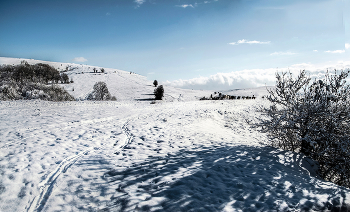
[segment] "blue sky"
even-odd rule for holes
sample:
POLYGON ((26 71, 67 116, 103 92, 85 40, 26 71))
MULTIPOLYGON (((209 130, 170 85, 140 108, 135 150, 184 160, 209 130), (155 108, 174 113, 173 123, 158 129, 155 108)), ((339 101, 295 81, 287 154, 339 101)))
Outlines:
MULTIPOLYGON (((300 63, 316 69, 328 67, 346 68, 350 57, 349 11, 350 5, 349 0, 191 0, 64 0, 57 1, 49 0, 15 0, 1 0, 0 5, 0 56, 27 58, 60 62, 73 62, 132 71, 153 79, 182 87, 203 89, 210 88, 234 88, 261 85, 256 83, 238 86, 237 73, 247 73, 256 74, 264 70, 276 70, 294 67, 301 68, 300 63), (218 73, 227 76, 232 82, 223 87, 207 84, 209 79, 218 77, 218 73)), ((213 80, 213 84, 224 82, 213 80)))

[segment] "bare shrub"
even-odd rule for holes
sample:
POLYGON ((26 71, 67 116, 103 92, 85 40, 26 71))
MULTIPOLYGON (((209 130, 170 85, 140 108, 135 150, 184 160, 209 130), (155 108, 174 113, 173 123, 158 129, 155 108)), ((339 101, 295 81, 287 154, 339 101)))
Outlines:
POLYGON ((293 75, 288 73, 276 74, 277 81, 275 89, 269 91, 269 95, 267 98, 272 105, 262 110, 269 118, 266 120, 262 120, 261 125, 264 132, 268 132, 273 139, 272 145, 277 147, 296 152, 301 152, 319 163, 318 171, 320 176, 324 179, 335 183, 342 186, 350 187, 350 98, 350 85, 345 82, 350 71, 341 71, 340 74, 331 74, 327 73, 323 79, 315 80, 312 84, 310 78, 306 76, 305 70, 300 73, 294 80, 293 75))
POLYGON ((107 85, 105 82, 100 81, 100 82, 95 83, 95 85, 93 87, 93 92, 88 95, 87 99, 90 100, 95 100, 99 101, 104 100, 111 100, 111 95, 108 90, 107 85))

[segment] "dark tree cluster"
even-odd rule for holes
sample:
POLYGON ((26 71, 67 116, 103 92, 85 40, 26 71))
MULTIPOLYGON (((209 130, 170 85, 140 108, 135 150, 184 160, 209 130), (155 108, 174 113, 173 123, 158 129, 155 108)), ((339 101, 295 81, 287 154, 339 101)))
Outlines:
POLYGON ((59 71, 53 67, 47 64, 40 63, 33 65, 28 64, 26 61, 22 61, 20 65, 8 65, 0 66, 0 100, 32 99, 39 98, 45 100, 59 101, 63 101, 74 100, 74 98, 70 95, 62 88, 52 85, 59 82, 63 80, 62 78, 64 75, 64 81, 69 83, 69 77, 65 74, 60 75, 59 71), (51 86, 47 85, 51 82, 51 86))
POLYGON ((33 65, 29 65, 26 61, 22 61, 20 65, 13 66, 9 65, 3 66, 0 67, 1 77, 1 81, 8 80, 14 80, 17 82, 37 82, 44 83, 48 84, 50 82, 54 82, 56 83, 61 79, 59 71, 58 71, 53 67, 47 64, 38 63, 38 64, 33 65))
MULTIPOLYGON (((246 100, 244 99, 248 100, 253 99, 253 100, 257 98, 253 95, 254 96, 240 96, 230 95, 226 95, 221 93, 217 93, 220 95, 214 96, 211 94, 210 97, 205 97, 205 96, 199 99, 200 100, 234 100, 238 99, 237 100, 241 99, 246 100)), ((213 93, 216 94, 216 92, 213 93)))
MULTIPOLYGON (((98 73, 98 69, 97 68, 93 68, 94 73, 98 73)), ((105 73, 105 69, 103 68, 100 69, 101 73, 105 73)))

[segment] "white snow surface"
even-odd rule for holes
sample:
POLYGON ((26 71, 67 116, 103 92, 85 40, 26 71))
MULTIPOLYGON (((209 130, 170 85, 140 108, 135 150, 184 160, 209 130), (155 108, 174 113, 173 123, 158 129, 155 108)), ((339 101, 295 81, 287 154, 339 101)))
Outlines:
MULTIPOLYGON (((268 136, 251 127, 247 120, 253 121, 262 116, 257 110, 257 106, 269 104, 261 98, 247 100, 197 101, 201 96, 209 96, 213 91, 199 91, 165 87, 165 99, 154 103, 151 99, 153 90, 152 83, 142 76, 119 70, 107 69, 105 74, 91 74, 92 67, 76 65, 77 69, 68 73, 75 83, 64 85, 77 99, 84 99, 97 81, 105 81, 112 95, 117 96, 117 101, 109 102, 78 101, 70 102, 49 102, 37 100, 25 101, 0 101, 0 211, 326 211, 337 210, 350 211, 350 190, 317 178, 313 172, 313 163, 302 155, 266 146, 268 136)), ((264 87, 226 92, 228 94, 261 96, 267 93, 264 87)))

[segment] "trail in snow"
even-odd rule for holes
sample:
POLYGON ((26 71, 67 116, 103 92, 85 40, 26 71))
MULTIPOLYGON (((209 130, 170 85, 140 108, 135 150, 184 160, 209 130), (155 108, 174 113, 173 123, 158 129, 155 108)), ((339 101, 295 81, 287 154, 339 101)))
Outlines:
MULTIPOLYGON (((71 156, 65 159, 57 166, 55 170, 50 173, 39 185, 40 189, 40 194, 34 198, 29 207, 27 211, 36 211, 40 212, 44 208, 46 203, 53 191, 56 181, 61 174, 66 172, 74 163, 80 159, 85 155, 91 154, 93 151, 101 149, 101 147, 92 147, 78 154, 77 155, 71 156)), ((128 118, 121 128, 123 133, 127 137, 118 141, 114 146, 115 154, 119 154, 131 141, 133 138, 133 136, 128 128, 129 121, 136 119, 134 118, 128 118)), ((88 124, 106 121, 111 121, 117 117, 113 116, 112 117, 102 118, 91 120, 82 120, 78 122, 73 122, 73 124, 88 124)), ((53 127, 58 125, 50 125, 47 127, 53 127)), ((123 120, 118 120, 118 122, 123 122, 123 120)), ((140 115, 137 115, 139 120, 140 115)), ((144 114, 143 117, 147 117, 144 114)))
POLYGON ((32 202, 27 211, 31 212, 36 211, 40 212, 42 210, 51 194, 54 188, 57 179, 61 174, 66 172, 68 168, 70 168, 78 159, 92 151, 98 149, 97 147, 93 148, 90 148, 76 155, 69 157, 65 159, 56 167, 54 171, 49 174, 46 179, 39 184, 40 190, 40 194, 34 198, 32 202))
POLYGON ((129 110, 129 105, 121 103, 98 103, 92 104, 88 102, 55 103, 26 101, 22 103, 22 106, 16 102, 6 102, 0 105, 3 116, 0 117, 0 142, 2 148, 0 152, 0 174, 4 177, 0 177, 0 211, 20 211, 33 210, 45 202, 46 197, 51 196, 52 192, 62 180, 62 174, 66 177, 66 172, 70 166, 82 157, 86 157, 85 153, 91 154, 95 150, 94 147, 103 148, 108 146, 113 148, 113 144, 119 139, 121 144, 127 136, 123 134, 120 123, 126 122, 129 118, 133 116, 129 110), (41 112, 41 116, 32 116, 38 108, 41 112), (23 113, 17 113, 21 108, 26 108, 23 113), (43 186, 41 189, 39 185, 43 186))
MULTIPOLYGON (((90 154, 92 151, 101 149, 99 147, 92 147, 78 154, 77 155, 71 156, 65 159, 47 176, 45 180, 44 180, 39 184, 40 190, 40 194, 34 198, 29 207, 27 211, 30 212, 36 211, 38 212, 42 211, 54 188, 56 181, 61 174, 66 172, 73 164, 84 156, 90 154)), ((123 125, 121 129, 126 136, 126 139, 121 140, 115 145, 114 149, 116 149, 115 153, 118 154, 129 144, 133 137, 128 128, 128 123, 133 119, 128 119, 123 125)), ((81 121, 80 123, 88 124, 89 123, 95 123, 95 120, 88 120, 86 121, 81 121)), ((103 121, 111 121, 115 117, 109 117, 107 118, 103 118, 103 121)))
POLYGON ((124 139, 124 141, 119 143, 118 141, 117 152, 116 150, 115 154, 119 154, 121 150, 122 150, 129 144, 133 137, 130 132, 128 128, 128 124, 130 121, 129 119, 122 127, 123 132, 127 137, 128 138, 124 139))

